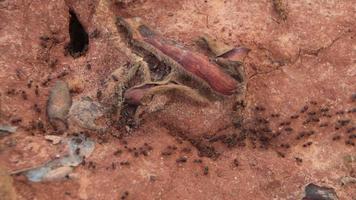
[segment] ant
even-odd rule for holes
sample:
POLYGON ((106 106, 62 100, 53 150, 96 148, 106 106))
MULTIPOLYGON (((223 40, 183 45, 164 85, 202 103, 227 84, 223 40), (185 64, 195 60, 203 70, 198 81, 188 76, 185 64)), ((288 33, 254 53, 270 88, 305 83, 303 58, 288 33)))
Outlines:
POLYGON ((328 112, 329 110, 329 108, 321 108, 320 111, 323 112, 328 112))
POLYGON ((257 111, 265 111, 265 108, 261 106, 256 106, 255 109, 257 111))
POLYGON ((280 126, 287 126, 291 124, 291 122, 289 121, 284 122, 280 123, 280 126))
POLYGON ((300 112, 303 113, 305 113, 309 108, 306 104, 301 110, 300 112))
POLYGON ((273 118, 277 118, 280 117, 280 114, 271 114, 272 119, 273 118))
POLYGON ((290 127, 286 127, 284 130, 288 132, 292 132, 293 130, 294 129, 290 127))
POLYGON ((308 142, 304 144, 303 143, 303 147, 307 147, 313 144, 311 143, 313 142, 308 142))
POLYGON ((39 113, 40 115, 41 111, 41 108, 37 105, 39 104, 34 104, 34 108, 35 112, 39 113))
POLYGON ((355 143, 354 142, 350 140, 346 140, 345 143, 347 145, 355 146, 355 143))
POLYGON ((341 125, 339 126, 345 126, 350 123, 350 120, 348 119, 344 120, 338 120, 337 123, 341 125))
POLYGON ((239 162, 238 159, 235 158, 233 161, 233 165, 234 167, 238 167, 239 166, 239 162))
POLYGON ((297 157, 295 157, 296 162, 298 163, 302 163, 303 161, 301 158, 297 157))
POLYGON ((183 163, 187 162, 187 158, 183 157, 181 157, 177 159, 176 162, 177 163, 183 163))
POLYGON ((119 165, 125 166, 129 166, 130 165, 129 161, 123 161, 119 163, 121 164, 119 165))
POLYGON ((285 158, 285 154, 281 152, 277 151, 278 156, 284 158, 285 158))
POLYGON ((209 173, 209 167, 207 166, 205 166, 203 172, 204 175, 208 175, 209 173))
POLYGON ((89 62, 86 66, 87 71, 88 70, 91 70, 92 68, 90 63, 89 62))
POLYGON ((57 77, 59 79, 69 74, 69 72, 65 71, 61 72, 57 77))
POLYGON ((39 96, 39 86, 37 84, 35 87, 35 95, 38 96, 39 96))
POLYGON ((342 110, 338 111, 334 114, 338 115, 342 115, 346 113, 342 110))
POLYGON ((319 127, 327 127, 328 125, 328 123, 322 123, 322 125, 321 123, 319 127))
POLYGON ((191 148, 186 147, 182 149, 181 152, 186 153, 190 153, 191 152, 191 148))
POLYGON ((318 102, 314 101, 309 102, 313 105, 317 105, 317 103, 318 102))
POLYGON ((331 139, 334 141, 342 139, 341 138, 341 136, 339 135, 335 136, 331 139))
POLYGON ((283 148, 288 148, 286 149, 290 148, 290 145, 288 144, 281 144, 280 146, 283 148))
POLYGON ((97 99, 100 100, 101 100, 102 95, 102 91, 100 90, 98 90, 96 94, 97 99))
POLYGON ((113 154, 113 155, 118 156, 122 154, 123 152, 123 151, 119 149, 120 150, 115 151, 113 154))
POLYGON ((289 118, 294 119, 300 118, 299 117, 299 115, 293 115, 289 118))
POLYGON ((308 112, 307 114, 311 116, 317 115, 316 114, 316 112, 308 112))
POLYGON ((18 123, 22 122, 22 118, 18 117, 14 117, 16 118, 11 119, 11 124, 20 124, 18 123))
POLYGON ((29 88, 33 87, 32 86, 33 81, 31 80, 29 80, 27 84, 27 87, 29 88))
POLYGON ((200 159, 196 159, 192 162, 197 163, 201 163, 204 162, 200 159))
POLYGON ((128 191, 125 191, 121 197, 121 200, 124 200, 128 197, 129 193, 128 191))
POLYGON ((25 91, 23 91, 22 90, 21 95, 23 99, 23 100, 27 100, 28 99, 27 95, 25 91))

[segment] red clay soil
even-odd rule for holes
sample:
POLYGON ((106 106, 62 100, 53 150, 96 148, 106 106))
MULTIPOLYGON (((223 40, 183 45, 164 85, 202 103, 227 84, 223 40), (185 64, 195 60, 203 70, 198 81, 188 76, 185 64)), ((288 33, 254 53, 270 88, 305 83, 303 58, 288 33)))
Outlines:
POLYGON ((279 9, 274 7, 272 0, 239 1, 235 0, 183 0, 175 1, 153 0, 112 1, 106 0, 57 0, 53 1, 29 0, 0 0, 0 124, 13 123, 19 127, 17 132, 0 139, 0 165, 11 171, 39 165, 62 153, 63 145, 53 145, 44 139, 44 135, 55 133, 46 116, 46 106, 49 90, 56 80, 65 80, 71 87, 74 100, 87 96, 97 99, 97 91, 103 88, 102 82, 115 70, 129 61, 132 51, 127 39, 115 26, 115 16, 130 17, 140 17, 163 36, 181 43, 191 50, 207 53, 196 44, 196 40, 203 32, 228 44, 250 48, 251 52, 245 60, 245 67, 248 77, 246 120, 254 127, 257 119, 268 120, 268 128, 281 134, 265 146, 261 137, 247 139, 237 146, 230 138, 237 130, 231 124, 231 105, 219 101, 208 107, 193 105, 178 97, 157 114, 145 116, 141 125, 127 135, 124 128, 102 135, 91 131, 90 135, 96 142, 96 148, 85 164, 75 168, 73 179, 54 182, 33 183, 20 176, 13 177, 18 199, 81 199, 85 200, 138 199, 235 199, 254 200, 285 199, 291 200, 303 198, 305 185, 311 183, 334 188, 340 200, 356 200, 356 184, 341 185, 340 179, 345 176, 356 176, 356 166, 345 165, 344 156, 356 155, 355 139, 348 139, 350 134, 354 134, 356 101, 351 96, 356 93, 356 51, 355 28, 356 20, 354 0, 332 1, 305 1, 292 0, 279 9), (74 58, 68 52, 70 16, 70 11, 75 14, 90 37, 88 48, 74 58), (203 149, 189 138, 207 138, 221 135, 226 138, 212 144, 219 156, 201 157, 203 149), (130 149, 142 147, 146 143, 153 148, 147 155, 136 156, 130 149), (304 122, 315 114, 320 121, 304 122), (305 137, 298 137, 302 131, 315 133, 305 137), (341 127, 340 120, 351 120, 341 127), (126 135, 121 140, 111 135, 126 135), (325 108, 329 109, 328 114, 322 115, 325 108))

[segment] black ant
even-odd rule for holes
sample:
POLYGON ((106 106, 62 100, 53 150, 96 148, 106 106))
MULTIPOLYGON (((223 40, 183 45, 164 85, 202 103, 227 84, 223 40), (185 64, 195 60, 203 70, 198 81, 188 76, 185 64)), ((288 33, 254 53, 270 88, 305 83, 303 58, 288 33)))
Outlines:
POLYGON ((11 121, 11 124, 20 124, 18 123, 22 122, 22 118, 18 117, 14 117, 16 118, 11 119, 10 123, 11 121))
POLYGON ((348 131, 345 132, 349 133, 353 133, 352 132, 356 131, 356 126, 352 127, 346 130, 348 131))
POLYGON ((341 125, 339 126, 345 126, 350 123, 351 120, 347 119, 345 120, 338 120, 337 123, 341 125))
POLYGON ((337 110, 336 115, 344 115, 346 113, 342 110, 338 111, 337 110))
POLYGON ((112 161, 111 167, 114 171, 116 168, 116 164, 113 162, 112 161))
POLYGON ((23 100, 27 100, 28 99, 27 95, 25 91, 23 91, 22 90, 21 95, 23 99, 23 100))
POLYGON ((37 105, 39 104, 34 104, 34 108, 35 112, 39 113, 40 115, 41 111, 41 108, 37 105))
POLYGON ((303 161, 301 158, 297 157, 295 157, 296 162, 298 163, 302 163, 303 161))
POLYGON ((205 166, 203 172, 204 175, 208 175, 209 174, 209 170, 208 166, 205 166))
POLYGON ((118 156, 122 154, 123 152, 123 151, 119 149, 120 150, 116 150, 113 154, 113 155, 118 156))
POLYGON ((130 165, 129 161, 123 161, 119 163, 121 164, 119 165, 125 166, 129 166, 130 165))
POLYGON ((292 132, 293 130, 294 129, 290 127, 286 127, 284 130, 288 132, 292 132))
POLYGON ((293 115, 289 118, 294 119, 300 118, 299 117, 299 115, 293 115))
POLYGON ((313 142, 308 142, 304 144, 303 143, 303 147, 307 147, 313 144, 311 143, 313 142))
POLYGON ((65 71, 61 72, 57 77, 59 79, 69 74, 69 72, 65 71))
POLYGON ((96 94, 97 99, 100 100, 101 100, 102 95, 102 91, 100 90, 98 90, 96 94))
POLYGON ((354 142, 350 140, 346 140, 345 143, 347 145, 355 146, 355 143, 354 142))
POLYGON ((300 112, 302 113, 306 112, 309 108, 306 104, 301 110, 300 112))
POLYGON ((177 159, 176 162, 177 163, 183 163, 187 162, 187 158, 183 157, 181 157, 177 159))
POLYGON ((291 124, 291 122, 289 121, 284 122, 280 123, 280 126, 287 126, 291 124))
POLYGON ((277 151, 278 156, 284 158, 285 158, 285 154, 281 152, 277 151))
POLYGON ((321 108, 320 111, 323 112, 328 112, 329 110, 329 108, 321 108))
POLYGON ((337 135, 332 138, 333 141, 340 140, 341 138, 341 136, 339 135, 337 135))
POLYGON ((281 144, 280 146, 283 148, 288 148, 286 149, 290 148, 290 145, 288 144, 281 144))
POLYGON ((40 84, 45 87, 49 85, 48 84, 51 80, 51 78, 48 78, 43 82, 40 84))
POLYGON ((200 159, 196 159, 192 162, 197 163, 201 163, 204 162, 200 159))
POLYGON ((356 112, 356 108, 353 108, 349 110, 348 113, 355 113, 356 112))
POLYGON ((33 87, 32 86, 33 81, 31 80, 29 80, 27 84, 27 87, 29 88, 33 87))
POLYGON ((234 159, 233 161, 233 165, 234 167, 238 167, 239 166, 239 162, 238 159, 234 159))
POLYGON ((313 105, 317 105, 317 103, 318 102, 314 101, 309 102, 313 105))
POLYGON ((257 111, 265 111, 265 108, 261 106, 256 106, 255 109, 257 111))
POLYGON ((35 87, 35 95, 38 96, 39 96, 39 86, 37 84, 35 87))
POLYGON ((328 123, 322 123, 322 125, 321 123, 319 127, 327 127, 328 125, 328 123))
POLYGON ((280 117, 280 114, 271 114, 272 119, 273 118, 277 118, 280 117))
POLYGON ((349 139, 355 139, 356 137, 356 135, 354 133, 353 135, 349 135, 349 139))
POLYGON ((317 115, 316 114, 316 112, 308 112, 307 114, 311 116, 317 115))
POLYGON ((121 199, 122 200, 124 200, 128 197, 129 193, 130 192, 126 191, 122 194, 121 199))
POLYGON ((182 149, 181 152, 186 153, 190 153, 191 152, 191 148, 186 147, 182 149))

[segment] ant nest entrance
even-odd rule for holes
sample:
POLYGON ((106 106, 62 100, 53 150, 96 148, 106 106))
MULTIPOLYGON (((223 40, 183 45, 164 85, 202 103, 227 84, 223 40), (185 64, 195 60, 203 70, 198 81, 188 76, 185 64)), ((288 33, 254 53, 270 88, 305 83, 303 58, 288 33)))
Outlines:
POLYGON ((66 47, 66 52, 68 52, 74 59, 83 55, 87 52, 89 44, 89 39, 88 34, 83 26, 79 20, 74 10, 70 9, 69 12, 70 17, 69 24, 69 29, 70 41, 66 47))

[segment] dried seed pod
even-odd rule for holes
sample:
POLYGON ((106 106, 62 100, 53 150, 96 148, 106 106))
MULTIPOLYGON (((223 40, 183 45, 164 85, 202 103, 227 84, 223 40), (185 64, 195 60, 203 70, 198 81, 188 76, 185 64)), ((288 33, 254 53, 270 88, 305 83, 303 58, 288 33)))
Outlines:
POLYGON ((221 70, 218 66, 211 63, 207 57, 201 54, 184 49, 170 41, 165 40, 159 35, 154 32, 148 27, 142 23, 140 18, 131 18, 127 19, 119 18, 117 23, 124 26, 127 30, 133 43, 138 46, 150 51, 153 54, 160 60, 175 66, 180 70, 203 82, 206 82, 212 89, 221 94, 230 95, 234 93, 237 89, 237 81, 233 78, 221 70))
POLYGON ((50 93, 47 104, 47 115, 49 120, 51 124, 57 131, 62 132, 66 130, 68 128, 67 123, 67 116, 72 103, 72 101, 70 93, 69 88, 66 82, 62 81, 57 81, 54 86, 50 91, 50 93))

